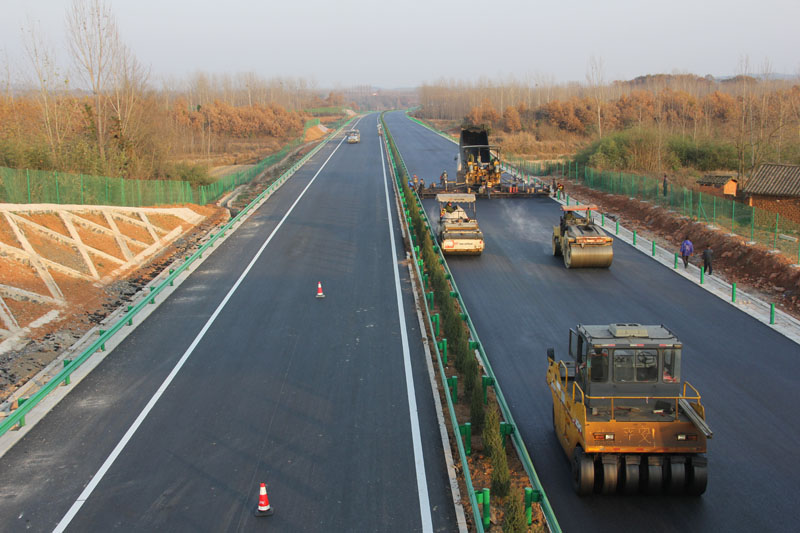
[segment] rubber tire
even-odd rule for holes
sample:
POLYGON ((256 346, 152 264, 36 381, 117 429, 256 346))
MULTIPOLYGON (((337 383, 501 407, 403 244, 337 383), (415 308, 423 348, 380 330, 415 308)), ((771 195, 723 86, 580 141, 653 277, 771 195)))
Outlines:
POLYGON ((700 496, 705 493, 707 485, 707 465, 692 465, 688 467, 688 476, 686 488, 686 494, 692 496, 700 496))
POLYGON ((572 268, 571 267, 571 251, 568 247, 566 250, 562 250, 563 258, 565 267, 568 269, 572 268))
POLYGON ((620 486, 623 493, 630 495, 638 493, 640 482, 640 464, 624 464, 624 478, 620 486))
POLYGON ((586 456, 580 448, 577 448, 573 454, 572 468, 573 470, 573 486, 577 495, 584 496, 591 494, 594 488, 594 463, 591 457, 586 456))
POLYGON ((669 468, 670 472, 667 485, 668 487, 669 493, 675 495, 684 493, 686 482, 686 463, 674 463, 670 462, 669 468))
POLYGON ((552 242, 552 246, 553 256, 557 257, 562 255, 560 245, 557 238, 553 236, 552 242))
POLYGON ((617 463, 602 463, 603 471, 603 477, 601 491, 602 494, 613 494, 617 491, 617 487, 619 478, 619 467, 617 463))
POLYGON ((650 494, 655 494, 661 492, 663 481, 663 469, 661 465, 647 465, 646 491, 650 494))

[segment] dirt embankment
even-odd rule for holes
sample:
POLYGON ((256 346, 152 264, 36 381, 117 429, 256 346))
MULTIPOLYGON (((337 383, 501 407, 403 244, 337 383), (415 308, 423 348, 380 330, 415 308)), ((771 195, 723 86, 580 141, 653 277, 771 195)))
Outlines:
POLYGON ((695 253, 690 262, 702 266, 701 251, 709 243, 714 255, 713 268, 714 274, 730 282, 736 282, 738 288, 760 296, 793 316, 800 318, 800 269, 785 255, 773 252, 761 245, 748 243, 743 237, 728 234, 724 229, 716 228, 651 204, 620 195, 607 194, 570 182, 566 182, 567 193, 583 202, 595 203, 605 212, 619 217, 622 224, 649 240, 654 238, 661 246, 678 251, 681 242, 688 236, 694 245, 695 253))
MULTIPOLYGON (((62 352, 116 309, 131 302, 136 293, 175 260, 190 254, 200 246, 204 238, 211 229, 226 221, 229 216, 227 209, 214 206, 201 206, 193 205, 188 207, 205 218, 152 257, 139 268, 105 285, 66 278, 58 280, 66 298, 66 304, 59 313, 63 318, 34 329, 21 347, 0 355, 0 401, 4 400, 57 357, 62 352)), ((109 254, 115 253, 113 240, 103 241, 97 240, 91 243, 93 248, 109 254)), ((13 286, 21 285, 11 269, 5 269, 0 275, 3 284, 13 286)), ((14 310, 18 317, 25 315, 24 305, 36 307, 36 302, 18 302, 7 300, 15 305, 14 310)))

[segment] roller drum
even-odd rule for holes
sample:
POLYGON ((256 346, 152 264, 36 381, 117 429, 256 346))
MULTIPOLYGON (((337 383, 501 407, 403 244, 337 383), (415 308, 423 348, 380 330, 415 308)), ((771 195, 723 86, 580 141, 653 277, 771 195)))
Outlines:
POLYGON ((581 246, 573 243, 569 247, 569 251, 564 255, 565 265, 569 268, 607 268, 611 266, 613 258, 613 248, 609 245, 598 246, 594 245, 581 246))

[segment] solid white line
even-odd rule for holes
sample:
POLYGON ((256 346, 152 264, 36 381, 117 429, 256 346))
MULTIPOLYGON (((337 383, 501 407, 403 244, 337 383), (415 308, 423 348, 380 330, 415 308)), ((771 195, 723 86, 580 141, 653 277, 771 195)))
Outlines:
POLYGON ((388 186, 382 143, 379 146, 381 157, 391 249, 392 262, 395 280, 396 296, 398 308, 398 316, 400 324, 408 402, 410 417, 412 441, 415 460, 415 466, 422 526, 422 532, 428 533, 433 531, 432 521, 421 441, 418 414, 412 370, 402 294, 396 255, 388 186))
POLYGON ((345 138, 343 138, 321 166, 268 237, 224 298, 167 377, 155 393, 86 487, 56 527, 53 532, 63 532, 73 519, 120 454, 191 355, 197 346, 256 262, 272 239, 292 212, 295 207, 341 145, 345 138))

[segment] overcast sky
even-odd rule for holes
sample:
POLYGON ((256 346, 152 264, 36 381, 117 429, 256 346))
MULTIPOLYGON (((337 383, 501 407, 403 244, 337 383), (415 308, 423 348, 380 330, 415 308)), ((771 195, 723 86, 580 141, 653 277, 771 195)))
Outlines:
MULTIPOLYGON (((109 0, 124 41, 151 70, 153 77, 182 77, 197 71, 234 74, 251 71, 265 77, 304 77, 324 87, 370 84, 385 88, 410 87, 443 78, 473 81, 479 78, 533 80, 537 74, 560 82, 585 80, 590 56, 602 58, 606 80, 629 79, 643 74, 681 72, 719 76, 735 74, 745 55, 756 72, 767 58, 776 74, 800 74, 800 0, 673 0, 656 2, 649 0, 446 0, 290 0, 229 0, 210 2, 199 0, 109 0)), ((60 47, 65 63, 65 13, 71 0, 0 0, 0 48, 12 65, 24 65, 21 28, 36 20, 54 46, 60 47)))

